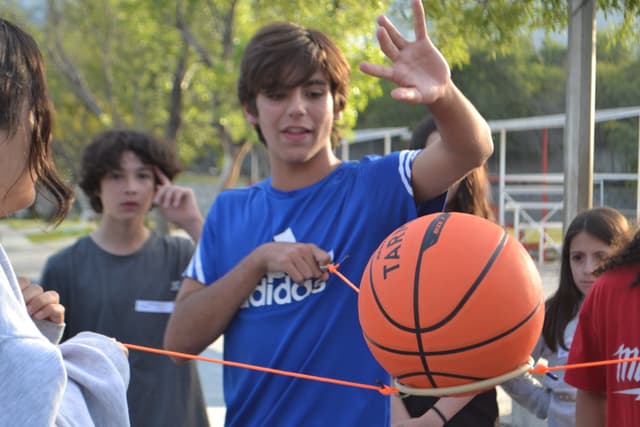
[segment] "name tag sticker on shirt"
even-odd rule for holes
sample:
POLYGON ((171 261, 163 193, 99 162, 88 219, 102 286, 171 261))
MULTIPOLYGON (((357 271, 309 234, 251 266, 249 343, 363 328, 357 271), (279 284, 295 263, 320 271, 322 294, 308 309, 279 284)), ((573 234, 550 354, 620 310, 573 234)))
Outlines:
POLYGON ((176 281, 172 281, 170 285, 170 291, 175 292, 179 291, 180 286, 181 284, 181 280, 174 280, 176 281))
POLYGON ((156 313, 172 313, 174 308, 174 301, 165 301, 143 300, 136 300, 135 305, 135 312, 156 313))

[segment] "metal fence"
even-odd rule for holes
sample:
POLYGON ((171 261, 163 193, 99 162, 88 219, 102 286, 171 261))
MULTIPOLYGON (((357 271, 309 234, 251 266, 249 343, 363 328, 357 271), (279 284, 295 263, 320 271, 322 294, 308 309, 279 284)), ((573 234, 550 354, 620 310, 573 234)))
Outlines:
MULTIPOLYGON (((563 173, 545 173, 529 174, 507 173, 507 134, 512 132, 562 128, 565 122, 564 114, 542 116, 504 120, 488 121, 493 133, 498 135, 498 146, 494 156, 498 157, 497 173, 491 177, 497 216, 500 224, 513 230, 514 235, 529 248, 531 253, 540 263, 544 262, 548 254, 559 251, 563 226, 562 221, 563 209, 564 177, 563 173), (533 248, 530 241, 532 234, 537 237, 533 248)), ((595 114, 595 121, 600 122, 638 117, 639 122, 638 141, 638 170, 633 173, 593 173, 594 206, 606 205, 616 208, 630 218, 640 221, 640 136, 640 107, 627 107, 618 109, 598 110, 595 114)), ((366 154, 387 154, 394 150, 406 147, 412 133, 405 127, 395 127, 355 131, 352 136, 343 140, 338 152, 343 160, 357 159, 366 154)))

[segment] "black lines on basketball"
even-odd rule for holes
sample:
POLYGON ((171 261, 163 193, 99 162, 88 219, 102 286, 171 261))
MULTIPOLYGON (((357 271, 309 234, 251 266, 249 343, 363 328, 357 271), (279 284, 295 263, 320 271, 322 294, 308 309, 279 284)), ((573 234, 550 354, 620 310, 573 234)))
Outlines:
POLYGON ((526 363, 540 333, 544 314, 542 289, 537 268, 522 245, 499 225, 478 217, 460 213, 444 213, 425 216, 409 222, 390 233, 371 257, 361 279, 358 301, 359 319, 367 345, 380 364, 403 384, 419 388, 449 387, 500 376, 526 363))
MULTIPOLYGON (((369 343, 384 351, 400 355, 425 357, 451 355, 452 354, 460 353, 488 345, 505 337, 515 332, 533 318, 542 307, 542 301, 533 308, 530 313, 514 326, 488 339, 476 342, 472 344, 465 346, 434 351, 423 350, 421 345, 417 350, 404 350, 391 348, 373 339, 365 334, 365 337, 369 343)), ((420 338, 423 336, 419 335, 417 336, 420 338)))
MULTIPOLYGON (((443 326, 456 316, 456 315, 463 307, 480 284, 481 284, 487 273, 504 247, 508 234, 503 232, 502 238, 487 262, 477 277, 468 290, 451 312, 442 320, 430 326, 425 327, 421 327, 419 323, 416 323, 416 332, 422 333, 437 329, 443 326)), ((419 293, 420 285, 417 279, 414 285, 415 300, 419 300, 419 293)))

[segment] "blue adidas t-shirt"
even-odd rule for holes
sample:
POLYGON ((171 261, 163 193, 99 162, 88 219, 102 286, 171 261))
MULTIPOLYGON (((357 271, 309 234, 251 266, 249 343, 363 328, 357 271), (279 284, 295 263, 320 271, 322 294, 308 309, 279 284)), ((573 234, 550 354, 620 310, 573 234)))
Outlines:
MULTIPOLYGON (((205 284, 211 284, 226 273, 260 244, 273 241, 313 243, 331 254, 336 262, 343 260, 339 271, 357 285, 369 258, 383 239, 402 224, 417 217, 411 186, 411 165, 418 151, 401 151, 384 157, 370 156, 359 162, 344 162, 328 176, 313 185, 295 191, 283 192, 270 187, 270 178, 249 188, 224 191, 218 196, 207 217, 201 239, 185 275, 205 284)), ((256 284, 256 290, 238 311, 224 334, 224 359, 277 369, 374 385, 379 382, 389 385, 390 377, 376 361, 367 347, 358 321, 357 294, 333 274, 328 281, 309 280, 302 284, 293 283, 285 273, 271 273, 256 284)), ((389 422, 389 399, 376 391, 264 373, 246 369, 224 366, 224 387, 227 410, 226 424, 230 426, 386 426, 389 422)), ((434 211, 443 209, 443 195, 430 202, 434 211)))

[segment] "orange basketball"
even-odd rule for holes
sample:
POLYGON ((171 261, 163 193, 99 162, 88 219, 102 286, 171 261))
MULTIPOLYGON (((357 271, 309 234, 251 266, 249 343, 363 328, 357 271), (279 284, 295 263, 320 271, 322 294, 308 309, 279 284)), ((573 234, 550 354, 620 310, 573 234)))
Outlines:
POLYGON ((439 213, 418 218, 398 228, 383 241, 372 255, 361 279, 359 298, 359 318, 367 344, 377 360, 401 385, 421 389, 454 387, 500 376, 512 371, 527 362, 541 331, 544 313, 543 293, 539 273, 530 256, 519 242, 498 225, 479 217, 461 213, 439 213))

